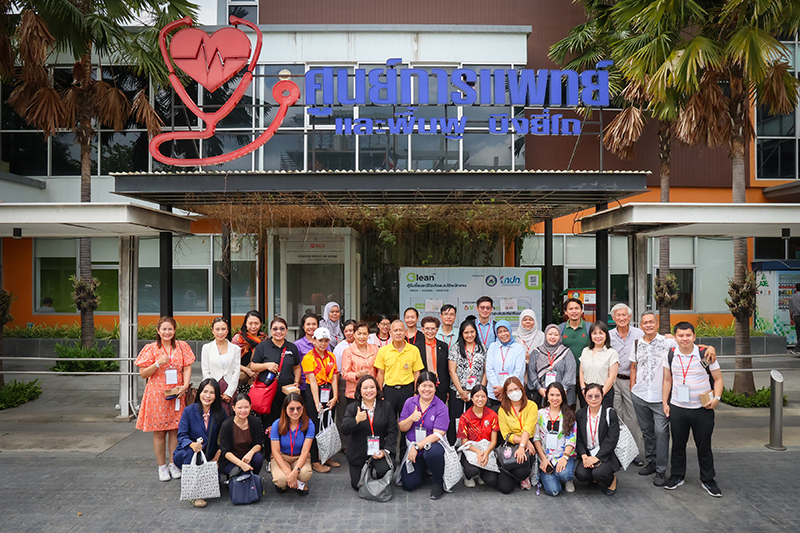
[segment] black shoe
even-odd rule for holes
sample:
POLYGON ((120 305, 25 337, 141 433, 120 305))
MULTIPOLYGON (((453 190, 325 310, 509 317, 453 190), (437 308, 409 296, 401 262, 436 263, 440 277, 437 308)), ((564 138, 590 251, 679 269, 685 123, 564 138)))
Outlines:
POLYGON ((639 475, 646 476, 650 475, 656 472, 656 466, 654 462, 650 462, 638 471, 639 475))
POLYGON ((444 489, 441 485, 437 484, 431 489, 430 498, 433 500, 437 500, 443 497, 444 493, 445 493, 444 489))
POLYGON ((702 482, 701 484, 704 489, 708 492, 708 494, 714 497, 721 498, 722 496, 722 492, 719 488, 714 480, 707 482, 702 482))
POLYGON ((663 487, 668 490, 674 490, 683 485, 685 481, 681 478, 676 477, 672 476, 674 477, 670 477, 663 487))
POLYGON ((276 492, 279 494, 283 494, 287 492, 288 491, 288 487, 286 488, 282 488, 275 485, 276 492))
POLYGON ((303 497, 308 496, 309 492, 309 490, 307 486, 305 489, 299 490, 298 491, 301 497, 302 495, 303 497))
POLYGON ((642 460, 641 456, 637 455, 633 460, 632 462, 635 466, 640 467, 644 465, 644 461, 642 460))
POLYGON ((666 482, 666 478, 664 473, 656 473, 653 483, 655 486, 660 487, 664 486, 666 482))

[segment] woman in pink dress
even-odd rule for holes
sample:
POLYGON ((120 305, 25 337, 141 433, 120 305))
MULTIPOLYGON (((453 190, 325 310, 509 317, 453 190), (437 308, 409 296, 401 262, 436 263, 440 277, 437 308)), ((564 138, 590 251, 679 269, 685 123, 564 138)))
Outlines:
POLYGON ((172 317, 161 317, 157 324, 157 341, 144 346, 134 364, 139 367, 140 376, 147 381, 137 421, 136 428, 153 434, 154 450, 158 465, 158 476, 161 481, 180 478, 182 472, 171 461, 177 442, 177 432, 182 412, 185 406, 184 396, 190 385, 191 375, 191 365, 196 359, 187 343, 175 339, 176 323, 172 317), (169 436, 169 448, 168 455, 166 450, 167 436, 169 436), (167 466, 167 456, 171 460, 167 466), (171 390, 170 396, 164 393, 171 390))

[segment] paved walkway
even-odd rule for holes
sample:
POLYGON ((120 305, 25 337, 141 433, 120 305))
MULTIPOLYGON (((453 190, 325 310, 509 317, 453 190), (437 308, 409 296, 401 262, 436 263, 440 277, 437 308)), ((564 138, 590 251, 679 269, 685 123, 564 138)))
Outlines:
POLYGON ((696 461, 690 447, 687 484, 673 492, 652 486, 652 477, 637 476, 635 467, 620 474, 619 492, 612 498, 577 483, 577 492, 553 497, 518 490, 507 497, 484 487, 469 489, 460 484, 440 501, 430 501, 426 487, 410 494, 397 488, 393 501, 383 504, 361 501, 350 488, 346 468, 312 476, 310 497, 301 499, 297 494, 276 495, 266 474, 267 494, 261 502, 250 506, 232 507, 224 491, 223 497, 198 510, 179 500, 180 482, 158 482, 150 435, 136 431, 132 422, 116 422, 117 379, 108 377, 83 378, 60 376, 42 378, 44 393, 40 399, 18 408, 0 412, 0 531, 185 531, 212 530, 275 531, 419 531, 496 531, 515 529, 566 531, 800 531, 797 505, 800 488, 800 385, 800 373, 786 374, 790 406, 786 408, 784 440, 787 452, 768 451, 768 410, 743 410, 724 406, 719 409, 714 439, 717 479, 725 497, 712 499, 700 486, 696 461))

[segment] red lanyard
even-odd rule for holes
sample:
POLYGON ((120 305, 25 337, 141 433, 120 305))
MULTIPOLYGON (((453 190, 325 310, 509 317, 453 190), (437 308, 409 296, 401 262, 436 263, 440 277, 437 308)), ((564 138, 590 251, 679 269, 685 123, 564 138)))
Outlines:
POLYGON ((555 419, 550 416, 550 409, 548 406, 548 417, 551 423, 551 426, 554 426, 555 422, 556 422, 560 419, 561 415, 560 411, 559 413, 555 418, 555 419))
MULTIPOLYGON (((526 355, 530 353, 531 349, 526 341, 522 340, 522 342, 525 347, 526 351, 526 355)), ((530 343, 533 344, 533 342, 530 343)))
POLYGON ((374 415, 370 417, 369 410, 367 410, 367 416, 369 423, 371 431, 371 435, 374 437, 375 435, 373 423, 374 415))
POLYGON ((161 349, 164 355, 167 355, 169 360, 167 364, 170 365, 172 364, 173 356, 173 355, 175 351, 175 346, 174 343, 171 347, 170 352, 167 352, 163 345, 162 345, 161 349))
POLYGON ((598 445, 598 431, 599 427, 600 411, 598 413, 596 423, 593 430, 592 425, 592 421, 593 417, 587 410, 587 414, 589 419, 589 432, 592 439, 592 443, 596 446, 598 445))
POLYGON ((484 345, 485 347, 489 336, 489 335, 491 328, 491 323, 487 324, 486 335, 482 335, 482 324, 479 323, 477 324, 478 328, 479 334, 484 345))
POLYGON ((468 357, 469 370, 472 371, 473 361, 474 357, 475 349, 474 347, 472 353, 469 352, 465 346, 464 350, 468 357))
POLYGON ((520 427, 520 432, 524 431, 523 430, 522 413, 523 412, 517 413, 516 409, 512 404, 512 409, 514 413, 518 420, 520 427))
POLYGON ((686 377, 688 373, 693 357, 693 353, 690 357, 690 360, 684 370, 684 367, 682 361, 681 355, 679 353, 678 355, 679 363, 680 363, 683 376, 683 385, 687 384, 686 383, 686 377))
POLYGON ((547 350, 547 353, 549 365, 552 370, 553 364, 553 360, 551 356, 551 354, 549 350, 547 350))
POLYGON ((505 356, 503 353, 503 349, 504 348, 500 347, 500 352, 502 360, 502 369, 501 369, 504 373, 504 367, 506 358, 510 349, 510 346, 507 346, 505 356))
POLYGON ((294 449, 294 445, 299 435, 299 434, 301 427, 299 423, 298 422, 298 426, 294 434, 294 440, 292 437, 292 432, 290 428, 289 430, 290 452, 290 456, 294 456, 293 449, 294 449))
MULTIPOLYGON (((422 411, 422 414, 419 421, 421 427, 425 428, 424 427, 424 418, 427 413, 430 409, 432 407, 433 401, 431 401, 431 402, 425 410, 426 411, 422 411)), ((421 410, 421 405, 418 404, 420 408, 421 410)))
POLYGON ((414 338, 406 336, 407 339, 409 343, 414 344, 418 333, 418 329, 417 331, 416 329, 413 337, 414 338))

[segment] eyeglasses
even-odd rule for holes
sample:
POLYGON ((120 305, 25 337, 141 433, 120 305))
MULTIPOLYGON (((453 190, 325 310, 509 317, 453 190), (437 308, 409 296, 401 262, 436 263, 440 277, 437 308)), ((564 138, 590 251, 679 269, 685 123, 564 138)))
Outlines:
POLYGON ((304 407, 287 407, 287 412, 302 412, 303 408, 304 407))
POLYGON ((586 395, 586 399, 602 399, 602 395, 598 395, 597 394, 593 395, 586 395))
POLYGON ((478 307, 478 309, 485 310, 491 310, 492 308, 492 306, 490 305, 482 305, 478 307))
POLYGON ((437 332, 438 330, 438 328, 434 327, 427 327, 422 329, 425 332, 437 332))
POLYGON ((271 331, 275 332, 286 331, 287 328, 285 327, 273 327, 272 326, 271 331))

